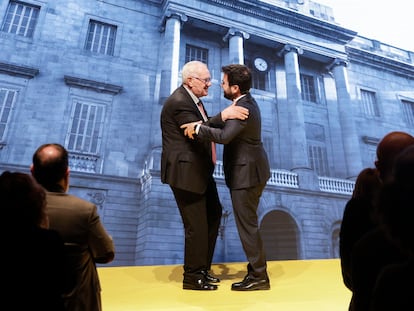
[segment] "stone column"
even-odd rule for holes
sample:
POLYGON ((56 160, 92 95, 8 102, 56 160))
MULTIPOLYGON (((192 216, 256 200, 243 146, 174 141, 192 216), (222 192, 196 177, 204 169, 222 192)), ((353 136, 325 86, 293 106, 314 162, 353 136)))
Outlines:
POLYGON ((161 105, 167 97, 176 89, 179 83, 178 79, 179 67, 179 53, 181 29, 181 23, 187 21, 187 16, 180 13, 167 11, 164 17, 164 24, 161 28, 161 31, 164 31, 164 38, 161 44, 162 53, 161 58, 161 85, 169 87, 160 87, 160 93, 161 105))
POLYGON ((289 135, 289 144, 291 159, 291 165, 292 171, 303 170, 310 170, 308 156, 306 136, 303 107, 301 93, 300 75, 298 59, 298 55, 303 53, 302 49, 290 45, 286 45, 278 54, 279 57, 283 56, 285 65, 286 77, 286 85, 287 97, 286 102, 287 106, 288 124, 287 132, 280 135, 289 135))
POLYGON ((227 33, 223 38, 223 41, 229 41, 229 63, 238 64, 244 64, 244 49, 243 42, 244 44, 244 39, 249 39, 249 34, 245 32, 232 28, 230 28, 227 33))
POLYGON ((178 81, 179 71, 179 52, 181 32, 181 27, 182 23, 187 21, 187 16, 181 13, 167 11, 162 21, 160 31, 164 33, 164 38, 161 43, 160 49, 162 50, 161 57, 160 79, 159 83, 160 87, 158 105, 153 105, 153 112, 152 123, 153 127, 152 150, 145 161, 144 170, 160 170, 161 140, 160 115, 163 103, 166 99, 178 86, 181 81, 178 81))
POLYGON ((359 173, 363 167, 358 137, 352 111, 352 104, 349 89, 347 70, 347 62, 336 58, 328 67, 327 69, 333 72, 336 87, 338 107, 338 112, 340 120, 344 152, 348 176, 349 179, 354 179, 359 173))

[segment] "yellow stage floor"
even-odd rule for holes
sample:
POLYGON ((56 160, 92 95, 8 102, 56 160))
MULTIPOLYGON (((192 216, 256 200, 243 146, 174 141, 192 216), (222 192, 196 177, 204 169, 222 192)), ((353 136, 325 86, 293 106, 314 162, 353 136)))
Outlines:
POLYGON ((340 263, 338 259, 331 259, 327 260, 308 260, 274 261, 268 262, 268 270, 272 289, 266 291, 236 292, 230 289, 233 282, 241 281, 246 272, 246 263, 226 263, 213 265, 212 272, 222 280, 217 291, 195 291, 182 289, 182 265, 148 266, 114 267, 99 267, 98 271, 101 279, 103 311, 157 310, 196 311, 206 310, 239 311, 266 311, 347 311, 351 295, 350 291, 343 285, 340 268, 340 263))

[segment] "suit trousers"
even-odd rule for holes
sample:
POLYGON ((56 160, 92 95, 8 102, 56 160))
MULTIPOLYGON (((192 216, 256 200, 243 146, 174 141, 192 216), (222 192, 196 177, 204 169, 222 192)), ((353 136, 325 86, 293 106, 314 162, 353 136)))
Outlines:
POLYGON ((253 187, 241 189, 230 189, 230 191, 235 219, 242 246, 248 261, 248 274, 253 279, 267 279, 267 263, 264 248, 259 229, 257 211, 261 195, 266 184, 262 184, 253 187))
POLYGON ((219 229, 222 212, 222 206, 220 202, 215 182, 212 176, 205 193, 200 194, 179 189, 171 186, 183 223, 185 236, 184 259, 184 277, 196 277, 200 274, 202 270, 210 270, 219 229))

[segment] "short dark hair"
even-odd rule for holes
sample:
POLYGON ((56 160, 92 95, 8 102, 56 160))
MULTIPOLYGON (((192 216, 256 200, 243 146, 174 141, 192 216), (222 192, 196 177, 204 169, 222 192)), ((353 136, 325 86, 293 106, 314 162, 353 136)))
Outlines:
POLYGON ((252 81, 252 77, 250 69, 246 66, 241 64, 231 64, 222 67, 222 72, 228 76, 228 82, 230 86, 234 85, 238 85, 242 94, 244 94, 248 93, 251 87, 252 81))
POLYGON ((37 181, 39 183, 48 190, 55 187, 65 176, 69 165, 68 154, 67 150, 61 145, 56 143, 50 143, 48 144, 43 144, 37 149, 33 155, 33 167, 32 172, 34 177, 37 181), (43 150, 49 147, 53 148, 58 152, 53 156, 49 156, 44 154, 43 150))

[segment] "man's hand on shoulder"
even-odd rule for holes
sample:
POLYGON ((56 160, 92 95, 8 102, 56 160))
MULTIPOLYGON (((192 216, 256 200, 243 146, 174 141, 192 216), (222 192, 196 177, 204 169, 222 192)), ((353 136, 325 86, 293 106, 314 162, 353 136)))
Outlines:
POLYGON ((223 121, 225 121, 229 119, 235 119, 244 120, 248 118, 249 113, 248 109, 240 106, 235 105, 234 101, 230 106, 226 107, 221 113, 221 117, 223 121))

